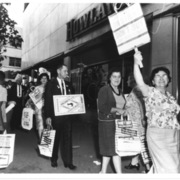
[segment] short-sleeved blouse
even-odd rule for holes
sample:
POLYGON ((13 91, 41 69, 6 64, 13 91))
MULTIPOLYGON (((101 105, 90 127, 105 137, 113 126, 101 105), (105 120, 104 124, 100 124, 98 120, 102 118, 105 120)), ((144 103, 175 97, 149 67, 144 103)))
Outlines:
POLYGON ((166 94, 161 93, 159 90, 153 87, 149 87, 149 89, 148 96, 144 98, 145 102, 146 110, 146 115, 148 119, 148 127, 151 128, 156 127, 156 128, 175 129, 175 128, 180 129, 179 123, 177 121, 177 114, 179 113, 180 109, 180 107, 174 97, 168 92, 166 92, 166 94))

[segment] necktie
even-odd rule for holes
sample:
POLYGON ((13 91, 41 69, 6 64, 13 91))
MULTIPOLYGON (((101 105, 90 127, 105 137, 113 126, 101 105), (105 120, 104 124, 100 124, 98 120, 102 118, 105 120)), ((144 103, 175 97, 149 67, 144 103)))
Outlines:
POLYGON ((62 79, 61 82, 62 92, 61 92, 63 96, 64 94, 64 84, 62 79))
POLYGON ((17 85, 17 96, 20 97, 22 96, 22 90, 21 85, 17 85))

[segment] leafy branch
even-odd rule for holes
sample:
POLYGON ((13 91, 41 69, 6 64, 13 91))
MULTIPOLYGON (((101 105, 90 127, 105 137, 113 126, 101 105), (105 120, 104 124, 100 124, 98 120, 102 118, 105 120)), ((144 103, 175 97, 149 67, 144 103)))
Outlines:
POLYGON ((2 65, 1 62, 4 59, 3 54, 5 51, 6 53, 6 45, 10 44, 11 45, 15 47, 15 48, 20 47, 23 40, 21 36, 15 27, 15 26, 17 23, 9 17, 8 12, 4 5, 10 5, 10 3, 0 3, 0 66, 2 65))

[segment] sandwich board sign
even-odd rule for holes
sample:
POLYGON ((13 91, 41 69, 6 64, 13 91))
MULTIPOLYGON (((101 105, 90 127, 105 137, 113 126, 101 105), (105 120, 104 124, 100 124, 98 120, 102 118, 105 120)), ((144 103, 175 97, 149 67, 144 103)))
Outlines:
POLYGON ((146 24, 141 7, 139 3, 134 3, 136 4, 131 5, 125 9, 119 12, 116 12, 108 17, 109 19, 110 24, 117 47, 119 55, 123 54, 132 50, 136 47, 137 47, 141 46, 150 42, 150 38, 146 24))
POLYGON ((86 112, 85 108, 84 95, 82 94, 75 94, 73 95, 54 95, 53 98, 54 108, 54 112, 55 116, 71 115, 74 114, 84 114, 86 112))

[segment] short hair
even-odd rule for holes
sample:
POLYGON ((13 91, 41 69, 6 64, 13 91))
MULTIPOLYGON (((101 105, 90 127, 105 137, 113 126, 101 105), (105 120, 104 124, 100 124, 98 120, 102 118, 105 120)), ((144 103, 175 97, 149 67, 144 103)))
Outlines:
POLYGON ((43 76, 45 76, 49 82, 49 77, 47 73, 41 73, 38 78, 37 83, 40 84, 40 82, 43 76))
POLYGON ((57 67, 57 69, 60 69, 64 67, 62 66, 66 66, 67 68, 67 65, 63 64, 59 64, 57 67))
POLYGON ((0 81, 4 81, 5 79, 5 73, 2 71, 0 71, 0 81))
POLYGON ((114 67, 110 69, 108 74, 107 79, 108 84, 110 84, 110 79, 111 75, 115 72, 117 72, 121 74, 121 72, 119 68, 118 67, 114 67))
POLYGON ((129 76, 128 77, 130 81, 130 84, 133 86, 137 85, 136 84, 136 83, 133 72, 130 72, 129 76))
POLYGON ((168 81, 169 79, 167 86, 168 86, 171 81, 171 78, 169 69, 165 67, 158 67, 154 69, 153 69, 151 73, 150 79, 150 83, 153 87, 154 86, 153 82, 151 81, 153 81, 156 74, 160 71, 162 71, 166 73, 168 77, 168 81))

